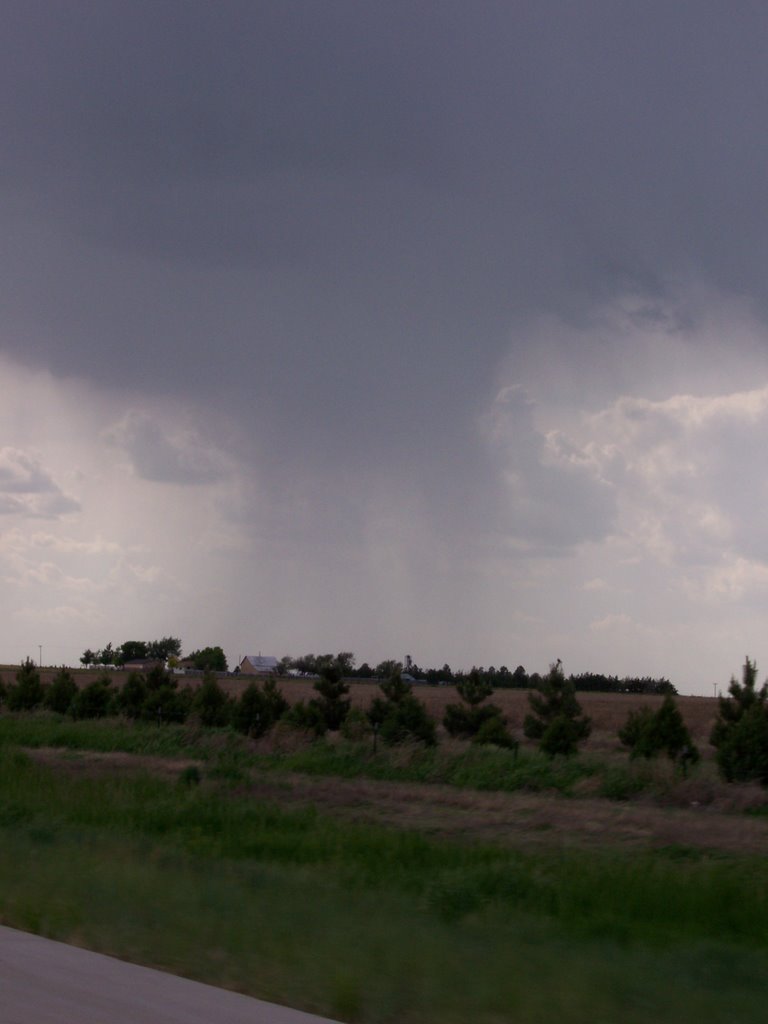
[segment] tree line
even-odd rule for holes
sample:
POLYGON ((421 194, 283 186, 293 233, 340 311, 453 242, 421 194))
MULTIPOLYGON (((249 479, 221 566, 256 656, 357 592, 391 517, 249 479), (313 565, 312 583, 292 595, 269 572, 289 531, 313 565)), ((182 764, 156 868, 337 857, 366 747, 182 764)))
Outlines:
MULTIPOLYGON (((404 661, 389 658, 371 667, 366 661, 357 667, 355 655, 348 651, 335 654, 309 654, 298 657, 287 655, 280 659, 277 674, 284 675, 294 671, 308 675, 320 675, 331 666, 345 678, 372 679, 387 679, 397 672, 413 677, 415 681, 436 685, 441 683, 456 684, 468 678, 470 672, 494 689, 536 689, 541 685, 543 677, 537 671, 529 674, 521 664, 511 671, 507 666, 473 667, 469 672, 454 670, 446 663, 440 668, 422 668, 407 656, 404 661)), ((586 672, 568 677, 577 691, 661 695, 677 695, 677 689, 667 678, 607 676, 603 674, 586 672)))
MULTIPOLYGON (((42 708, 78 719, 116 715, 135 720, 163 723, 183 722, 193 715, 206 727, 231 727, 253 738, 261 737, 280 721, 319 737, 329 732, 340 732, 348 739, 372 738, 392 746, 410 740, 433 746, 438 742, 437 724, 398 669, 379 685, 380 692, 366 711, 352 708, 348 683, 336 665, 328 665, 313 684, 314 695, 289 706, 274 676, 248 685, 239 699, 227 695, 212 672, 206 671, 201 686, 179 688, 178 680, 159 663, 146 673, 134 671, 118 689, 107 674, 80 689, 68 669, 62 667, 49 685, 43 686, 37 666, 28 658, 17 671, 15 683, 7 686, 0 679, 0 704, 15 712, 42 708)), ((740 682, 731 678, 727 697, 718 699, 718 715, 710 737, 721 776, 728 782, 756 781, 768 786, 768 681, 758 688, 756 664, 747 657, 740 682)), ((558 660, 529 695, 529 711, 523 722, 523 734, 549 756, 572 756, 591 733, 591 720, 581 711, 572 677, 566 677, 558 660)), ((474 668, 455 684, 459 702, 447 705, 441 724, 450 736, 517 752, 519 743, 501 709, 492 702, 493 687, 480 671, 474 668)), ((667 693, 657 711, 644 707, 631 711, 617 736, 633 758, 665 755, 684 772, 700 758, 672 693, 667 693)))
MULTIPOLYGON (((120 668, 127 663, 146 660, 162 662, 172 665, 181 661, 182 646, 179 638, 165 637, 159 640, 146 641, 132 640, 126 641, 115 647, 111 642, 99 650, 85 649, 79 660, 85 667, 96 666, 120 668)), ((196 669, 224 672, 228 671, 228 662, 221 646, 210 646, 192 652, 187 657, 196 669)))
MULTIPOLYGON (((343 678, 386 680, 397 672, 413 678, 417 682, 433 685, 461 683, 472 673, 494 689, 534 689, 540 686, 543 678, 537 671, 529 674, 521 664, 511 671, 507 666, 474 667, 468 672, 453 669, 446 663, 440 668, 422 668, 408 656, 403 660, 386 659, 372 666, 366 662, 358 665, 354 652, 344 651, 335 654, 308 654, 297 657, 286 655, 279 659, 276 672, 280 676, 296 673, 307 676, 320 676, 329 670, 337 671, 343 678)), ((147 659, 173 663, 181 659, 181 641, 173 636, 151 641, 126 641, 115 647, 110 643, 100 650, 87 649, 79 659, 84 666, 120 667, 133 661, 147 659)), ((661 695, 678 693, 673 684, 667 678, 607 676, 599 673, 582 673, 568 676, 577 691, 661 695)), ((208 646, 186 656, 197 670, 228 671, 227 659, 221 646, 208 646)))

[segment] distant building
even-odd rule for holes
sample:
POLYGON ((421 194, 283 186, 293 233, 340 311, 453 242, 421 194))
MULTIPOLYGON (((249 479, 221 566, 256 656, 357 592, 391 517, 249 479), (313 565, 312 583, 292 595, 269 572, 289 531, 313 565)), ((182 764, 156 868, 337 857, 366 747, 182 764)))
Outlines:
POLYGON ((240 672, 246 674, 255 674, 260 675, 276 673, 278 669, 279 662, 276 657, 258 655, 256 656, 245 656, 239 666, 240 672))
POLYGON ((144 672, 150 671, 157 667, 165 668, 165 662, 163 659, 151 658, 136 658, 124 662, 121 668, 126 670, 144 672))

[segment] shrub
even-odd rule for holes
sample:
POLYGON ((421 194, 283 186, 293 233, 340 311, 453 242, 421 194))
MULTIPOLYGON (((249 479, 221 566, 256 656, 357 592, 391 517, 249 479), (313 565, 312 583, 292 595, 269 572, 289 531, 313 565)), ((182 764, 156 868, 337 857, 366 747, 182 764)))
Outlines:
POLYGON ((180 773, 179 780, 179 784, 189 787, 198 786, 201 782, 201 774, 198 766, 192 765, 187 767, 180 773))
POLYGON ((574 754, 577 750, 579 743, 588 737, 591 731, 591 720, 581 714, 581 707, 576 698, 573 682, 564 676, 560 660, 550 666, 549 674, 537 682, 537 693, 529 694, 529 703, 533 712, 527 715, 524 722, 524 732, 527 737, 538 740, 540 749, 549 756, 574 754))
POLYGON ((352 708, 346 718, 341 728, 341 733, 344 739, 352 741, 361 741, 371 734, 371 722, 367 714, 359 708, 352 708))

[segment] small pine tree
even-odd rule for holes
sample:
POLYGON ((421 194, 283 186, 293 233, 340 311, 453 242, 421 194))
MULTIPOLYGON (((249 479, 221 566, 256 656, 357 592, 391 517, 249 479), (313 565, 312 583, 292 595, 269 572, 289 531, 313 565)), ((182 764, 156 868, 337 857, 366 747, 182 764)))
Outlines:
POLYGON ((693 742, 674 698, 668 693, 659 709, 654 713, 647 707, 643 707, 630 713, 625 724, 619 731, 619 740, 630 749, 630 757, 635 758, 640 756, 650 758, 663 753, 684 768, 699 760, 699 752, 693 742))
POLYGON ((46 692, 44 700, 45 706, 56 713, 65 714, 69 712, 73 701, 77 693, 78 688, 73 676, 67 669, 62 667, 56 675, 51 685, 46 692))
POLYGON ((472 744, 483 745, 492 745, 515 751, 518 751, 519 743, 508 731, 503 718, 495 714, 484 721, 472 739, 472 744))
POLYGON ((506 729, 506 719, 498 705, 481 703, 493 694, 493 685, 474 667, 468 675, 456 684, 457 691, 462 699, 463 704, 450 704, 446 708, 442 724, 451 736, 472 740, 481 743, 486 742, 510 747, 517 745, 506 729), (504 736, 503 743, 496 742, 504 736), (493 736, 497 739, 487 738, 493 736))
POLYGON ((349 692, 349 685, 344 682, 340 671, 335 664, 329 664, 324 668, 320 677, 314 684, 315 691, 319 694, 319 698, 313 698, 310 702, 310 706, 314 707, 328 731, 339 731, 351 707, 351 701, 347 696, 349 692))
POLYGON ((630 750, 630 757, 634 759, 641 756, 647 758, 653 757, 658 751, 656 746, 654 732, 655 714, 649 707, 645 706, 629 712, 626 722, 619 730, 618 735, 620 742, 630 750))
POLYGON ((456 683, 456 690, 463 701, 471 707, 475 707, 493 694, 493 687, 489 680, 483 676, 477 668, 473 668, 466 677, 456 683))
POLYGON ((551 756, 559 754, 569 756, 577 751, 579 743, 588 737, 591 731, 591 720, 582 714, 582 709, 576 698, 572 681, 565 678, 560 660, 550 666, 548 674, 537 682, 538 693, 529 694, 529 701, 532 711, 524 719, 524 733, 529 738, 538 740, 541 751, 551 756))
POLYGON ((281 694, 274 679, 268 679, 261 688, 254 682, 248 686, 234 707, 232 720, 235 728, 253 738, 258 738, 266 733, 288 709, 288 703, 281 694))
POLYGON ((116 697, 116 709, 130 719, 136 720, 142 718, 143 708, 148 692, 145 678, 140 672, 131 672, 116 697))
POLYGON ((726 781, 733 782, 759 781, 763 786, 768 786, 768 710, 764 704, 753 704, 730 728, 720 742, 717 753, 717 760, 720 773, 726 781))
POLYGON ((757 665, 747 657, 743 666, 741 684, 732 676, 729 687, 729 697, 720 697, 718 704, 718 717, 712 730, 710 741, 717 749, 717 760, 720 773, 726 781, 746 781, 757 780, 768 786, 768 682, 757 688, 757 665))
POLYGON ((80 719, 99 718, 104 717, 110 712, 114 692, 111 687, 109 678, 105 677, 96 680, 77 692, 71 704, 71 711, 74 717, 80 719))
POLYGON ((729 686, 729 697, 718 697, 718 716, 711 733, 710 742, 714 747, 719 747, 733 728, 748 711, 756 706, 765 706, 768 699, 768 681, 757 690, 757 664, 746 657, 742 672, 742 681, 741 685, 732 675, 729 686))
POLYGON ((16 684, 8 689, 7 698, 8 708, 13 711, 20 711, 31 710, 41 705, 44 698, 44 692, 41 682, 39 672, 31 659, 27 658, 16 673, 16 684))
POLYGON ((383 741, 389 745, 398 745, 412 738, 430 746, 436 743, 435 724, 423 703, 414 696, 410 684, 402 679, 400 671, 396 669, 388 680, 383 681, 379 686, 385 698, 378 697, 374 699, 368 713, 372 726, 379 731, 383 741))
POLYGON ((203 681, 193 697, 193 708, 199 717, 201 724, 207 727, 225 726, 229 722, 231 714, 230 703, 225 692, 219 685, 213 672, 207 670, 204 674, 203 681))

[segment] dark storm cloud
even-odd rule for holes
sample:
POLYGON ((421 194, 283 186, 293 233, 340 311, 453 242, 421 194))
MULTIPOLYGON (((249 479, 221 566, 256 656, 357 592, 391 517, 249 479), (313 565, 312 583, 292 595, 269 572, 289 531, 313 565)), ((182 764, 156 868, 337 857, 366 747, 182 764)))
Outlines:
MULTIPOLYGON (((230 405, 243 425, 243 453, 267 460, 273 475, 398 468, 446 506, 457 493, 491 492, 474 424, 491 397, 492 376, 511 343, 510 329, 545 311, 581 323, 595 303, 627 291, 659 297, 673 274, 692 273, 718 287, 743 291, 764 305, 765 202, 768 13, 762 5, 689 4, 281 3, 10 3, 0 53, 1 176, 3 345, 21 356, 110 385, 230 405)), ((595 356, 584 331, 584 363, 595 356)))

